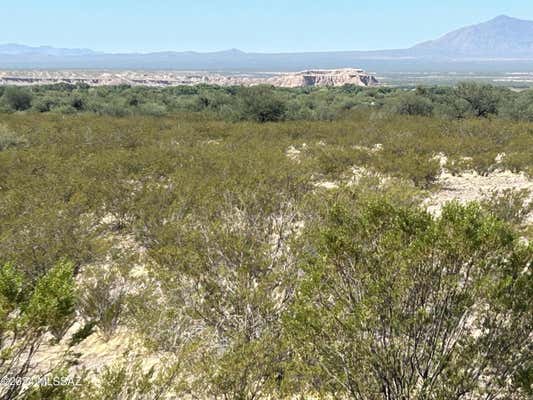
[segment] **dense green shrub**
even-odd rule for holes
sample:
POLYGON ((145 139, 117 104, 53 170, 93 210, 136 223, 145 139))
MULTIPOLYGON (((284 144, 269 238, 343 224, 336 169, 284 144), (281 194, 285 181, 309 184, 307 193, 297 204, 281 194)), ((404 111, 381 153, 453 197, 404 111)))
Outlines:
POLYGON ((17 111, 31 108, 38 112, 79 113, 96 113, 101 115, 126 116, 134 114, 158 116, 183 112, 199 112, 209 117, 231 121, 246 120, 262 122, 287 120, 333 120, 347 117, 358 111, 384 111, 384 115, 397 114, 405 115, 434 116, 450 119, 496 116, 520 120, 531 120, 531 90, 516 92, 486 84, 464 82, 455 87, 419 87, 415 89, 391 88, 366 88, 347 85, 343 87, 277 88, 264 85, 253 87, 224 87, 204 85, 189 87, 156 88, 148 87, 133 87, 126 85, 107 87, 95 87, 65 84, 38 86, 29 89, 17 87, 6 87, 0 103, 0 111, 17 111))
POLYGON ((57 340, 63 337, 67 330, 73 324, 76 303, 77 302, 74 284, 74 265, 70 263, 63 261, 50 270, 41 278, 37 282, 26 309, 25 310, 29 319, 29 323, 38 327, 43 327, 51 332, 57 340))
POLYGON ((5 102, 13 111, 23 111, 28 109, 31 107, 32 99, 32 94, 28 89, 19 87, 9 87, 5 89, 2 97, 5 102))
POLYGON ((80 314, 87 324, 93 324, 93 326, 98 327, 101 335, 105 340, 109 340, 119 327, 124 309, 127 292, 127 284, 125 279, 121 275, 120 271, 116 268, 111 267, 107 268, 94 267, 83 272, 84 279, 80 286, 79 306, 80 314))
POLYGON ((459 84, 456 89, 455 92, 458 97, 467 101, 471 106, 475 116, 484 117, 497 113, 499 102, 501 101, 502 95, 496 88, 490 85, 471 82, 465 82, 459 84))
POLYGON ((25 144, 25 140, 17 135, 13 132, 12 132, 8 126, 4 124, 0 124, 0 151, 9 149, 10 148, 14 148, 25 144))
POLYGON ((50 96, 51 97, 45 96, 47 97, 41 97, 35 100, 33 104, 33 107, 36 111, 41 112, 49 112, 53 110, 57 105, 57 99, 54 98, 50 96))
POLYGON ((389 112, 395 114, 408 115, 431 116, 434 108, 433 103, 427 98, 418 95, 414 93, 406 93, 392 100, 389 106, 389 112))
POLYGON ((161 116, 166 114, 167 113, 167 109, 164 105, 160 105, 155 103, 146 103, 139 106, 138 112, 143 115, 156 116, 161 116))
POLYGON ((482 205, 498 218, 514 225, 519 226, 524 223, 530 213, 533 212, 533 202, 529 201, 530 194, 531 194, 529 190, 516 190, 506 189, 508 190, 500 191, 496 190, 490 193, 488 197, 482 203, 482 205))
POLYGON ((517 120, 529 121, 529 122, 533 121, 533 91, 528 90, 520 93, 515 97, 503 105, 499 113, 504 117, 517 120))
MULTIPOLYGON (((176 360, 164 360, 148 369, 144 367, 142 358, 130 356, 119 360, 111 365, 104 367, 96 379, 87 377, 76 387, 66 394, 66 400, 92 400, 111 399, 115 400, 148 399, 155 399, 164 398, 169 395, 181 397, 186 395, 188 391, 188 386, 184 376, 185 366, 176 360)), ((53 398, 59 400, 61 397, 45 397, 41 400, 53 398)))
MULTIPOLYGON (((0 386, 0 398, 4 400, 21 398, 26 390, 32 389, 31 385, 15 384, 17 379, 22 380, 35 378, 33 366, 37 352, 45 340, 47 333, 52 333, 56 340, 60 340, 71 325, 75 317, 76 294, 73 273, 73 264, 63 261, 54 266, 40 279, 34 285, 26 279, 22 273, 12 264, 5 264, 0 267, 0 355, 0 375, 3 380, 0 386)), ((55 364, 51 364, 47 373, 53 373, 56 368, 60 368, 62 359, 55 364)))
POLYGON ((324 207, 324 214, 312 229, 309 258, 301 263, 306 276, 299 290, 301 295, 287 322, 294 331, 295 348, 317 391, 337 397, 380 399, 464 399, 504 395, 508 398, 525 398, 516 385, 522 367, 527 368, 531 350, 530 336, 531 310, 524 288, 531 284, 530 264, 533 249, 519 246, 516 237, 505 225, 486 215, 476 206, 448 205, 438 220, 414 208, 398 207, 383 199, 355 202, 349 198, 340 198, 324 207), (492 383, 485 386, 484 379, 492 383))
POLYGON ((286 105, 277 95, 274 89, 267 86, 256 86, 258 87, 245 88, 240 91, 240 101, 242 105, 242 118, 259 122, 274 122, 284 119, 286 111, 286 105))

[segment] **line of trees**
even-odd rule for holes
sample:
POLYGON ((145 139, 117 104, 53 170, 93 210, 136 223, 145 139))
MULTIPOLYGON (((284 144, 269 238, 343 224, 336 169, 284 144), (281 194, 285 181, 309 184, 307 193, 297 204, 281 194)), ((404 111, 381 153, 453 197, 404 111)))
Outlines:
POLYGON ((464 82, 455 87, 420 87, 416 89, 364 88, 349 85, 338 88, 311 88, 285 89, 266 86, 250 87, 219 87, 202 85, 193 87, 159 88, 149 88, 124 86, 91 88, 87 85, 74 85, 62 84, 29 88, 19 87, 0 87, 0 111, 9 112, 30 110, 37 112, 76 113, 85 112, 116 116, 126 116, 135 114, 159 116, 178 112, 196 112, 220 119, 232 121, 249 120, 262 122, 288 120, 330 120, 341 117, 354 110, 363 110, 385 116, 393 114, 431 116, 444 118, 497 117, 516 120, 533 121, 533 90, 515 92, 505 88, 472 82, 464 82))

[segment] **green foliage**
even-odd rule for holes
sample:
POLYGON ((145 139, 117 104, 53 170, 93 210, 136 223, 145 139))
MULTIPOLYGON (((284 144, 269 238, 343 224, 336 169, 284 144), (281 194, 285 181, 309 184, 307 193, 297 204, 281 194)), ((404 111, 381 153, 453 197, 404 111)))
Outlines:
POLYGON ((20 272, 16 270, 12 264, 5 264, 0 270, 0 297, 2 300, 2 318, 5 318, 15 309, 22 299, 24 279, 20 272))
POLYGON ((253 87, 224 87, 204 85, 193 87, 152 88, 122 85, 111 87, 91 87, 82 84, 74 85, 62 84, 33 87, 31 91, 18 87, 7 87, 0 103, 6 111, 17 111, 29 109, 39 112, 51 112, 64 114, 85 113, 123 117, 135 115, 160 116, 186 112, 197 112, 207 117, 231 121, 245 120, 261 122, 272 122, 284 120, 322 120, 329 121, 345 118, 355 112, 376 112, 382 116, 394 115, 435 116, 447 119, 498 116, 505 118, 528 121, 532 119, 531 107, 532 101, 531 90, 516 92, 494 86, 472 82, 464 82, 455 87, 419 87, 408 91, 402 88, 366 88, 349 85, 340 87, 300 88, 277 88, 264 85, 253 87))
POLYGON ((497 89, 489 85, 483 84, 479 84, 472 82, 459 83, 455 91, 458 97, 467 101, 471 106, 475 116, 484 117, 497 113, 499 102, 501 98, 501 94, 497 90, 497 89))
POLYGON ((516 287, 530 282, 530 274, 521 272, 531 264, 532 249, 518 249, 515 236, 504 226, 487 216, 475 205, 465 207, 454 204, 447 206, 439 219, 434 219, 424 212, 411 208, 398 207, 384 200, 363 202, 340 202, 325 208, 325 216, 316 223, 316 241, 309 245, 316 249, 303 265, 306 274, 300 290, 302 294, 288 322, 293 330, 301 358, 312 367, 308 372, 314 375, 317 390, 351 398, 394 399, 408 398, 423 399, 465 398, 505 393, 512 397, 516 389, 508 382, 529 359, 529 341, 530 307, 527 303, 508 303, 502 296, 506 288, 516 287), (491 385, 482 385, 480 376, 490 380, 491 385))
POLYGON ((175 360, 163 360, 159 363, 149 368, 145 368, 140 357, 128 357, 119 360, 111 365, 104 367, 96 379, 86 378, 70 393, 69 399, 84 400, 98 400, 102 399, 117 400, 153 399, 164 398, 169 395, 180 396, 186 393, 188 385, 183 378, 183 365, 175 360))
POLYGON ((5 89, 2 97, 3 101, 14 111, 23 111, 28 109, 31 107, 32 99, 32 94, 28 89, 19 87, 9 87, 5 89))
POLYGON ((242 119, 251 120, 259 122, 274 122, 284 119, 286 111, 286 107, 283 101, 279 98, 277 96, 273 88, 266 86, 259 86, 242 89, 240 94, 242 105, 242 119))
POLYGON ((512 224, 516 226, 522 225, 533 210, 533 202, 529 201, 530 194, 530 190, 516 190, 509 189, 502 191, 495 191, 491 192, 488 198, 482 202, 482 206, 489 210, 494 216, 504 221, 512 224))
POLYGON ((382 170, 392 175, 411 180, 418 187, 427 189, 435 182, 440 172, 440 166, 437 160, 415 151, 403 151, 399 154, 395 154, 391 157, 390 151, 383 152, 380 156, 379 165, 382 170), (401 164, 401 168, 397 167, 401 164))
POLYGON ((96 105, 93 109, 99 114, 104 115, 108 115, 118 117, 124 117, 128 116, 132 114, 132 109, 128 108, 123 100, 119 98, 114 98, 110 102, 96 105))
POLYGON ((418 95, 414 93, 407 93, 403 94, 396 98, 391 102, 389 112, 396 114, 406 115, 431 116, 433 111, 433 105, 431 101, 427 98, 418 95))
POLYGON ((48 271, 42 278, 38 280, 31 297, 25 310, 28 319, 28 323, 35 328, 43 328, 47 329, 59 340, 72 324, 77 299, 73 274, 74 272, 74 264, 64 261, 59 263, 53 268, 48 271))
POLYGON ((139 113, 143 115, 156 116, 162 116, 166 114, 167 114, 167 109, 164 105, 160 105, 156 103, 145 103, 147 104, 142 104, 139 108, 139 113))
POLYGON ((49 112, 53 110, 53 109, 57 107, 57 100, 54 98, 50 96, 44 96, 39 98, 34 102, 33 107, 36 111, 41 112, 49 112))
MULTIPOLYGON (((45 339, 47 333, 54 335, 56 340, 60 340, 73 321, 75 311, 76 295, 73 273, 73 264, 66 262, 61 262, 54 266, 33 286, 13 264, 5 264, 0 269, 0 376, 6 379, 19 379, 40 377, 34 371, 33 366, 35 355, 45 339)), ((24 391, 32 390, 32 386, 7 384, 0 386, 0 398, 4 400, 19 398, 24 391)), ((50 365, 52 371, 61 366, 62 359, 55 365, 50 365)))
MULTIPOLYGON (((232 148, 226 149, 213 145, 219 156, 205 148, 203 160, 200 155, 195 164, 200 166, 204 162, 216 172, 205 178, 208 185, 197 188, 194 181, 179 179, 180 185, 164 191, 167 201, 143 216, 144 241, 155 263, 150 272, 155 277, 164 302, 149 294, 136 304, 135 311, 137 315, 153 315, 156 320, 149 319, 145 325, 137 323, 155 348, 180 354, 184 345, 196 341, 204 356, 196 373, 202 391, 216 397, 223 396, 236 399, 251 399, 270 392, 275 386, 280 364, 286 357, 281 331, 280 317, 292 299, 291 289, 296 271, 288 249, 294 234, 295 204, 301 193, 301 183, 293 177, 288 166, 290 162, 282 152, 268 153, 267 157, 257 158, 248 153, 232 148), (246 172, 228 158, 220 156, 229 151, 248 165, 246 172), (190 189, 203 193, 197 205, 191 204, 186 195, 190 189), (165 313, 150 313, 147 308, 153 310, 163 308, 165 313), (171 217, 176 223, 164 223, 171 217)), ((162 197, 156 193, 154 200, 162 197)))
POLYGON ((33 386, 29 388, 24 393, 22 397, 25 400, 76 400, 77 385, 81 385, 81 377, 69 375, 68 368, 59 368, 46 375, 45 377, 47 384, 33 386))
POLYGON ((529 121, 529 122, 533 121, 533 91, 525 91, 520 93, 512 100, 508 102, 503 105, 500 113, 504 117, 517 120, 529 121))
POLYGON ((0 151, 6 150, 12 148, 24 145, 26 141, 16 135, 10 130, 8 126, 4 124, 0 124, 0 151))
POLYGON ((80 290, 80 314, 86 320, 89 325, 97 326, 105 340, 109 340, 118 327, 123 311, 126 295, 126 284, 119 271, 114 268, 105 269, 99 268, 93 268, 89 271, 84 271, 84 281, 81 285, 80 290))

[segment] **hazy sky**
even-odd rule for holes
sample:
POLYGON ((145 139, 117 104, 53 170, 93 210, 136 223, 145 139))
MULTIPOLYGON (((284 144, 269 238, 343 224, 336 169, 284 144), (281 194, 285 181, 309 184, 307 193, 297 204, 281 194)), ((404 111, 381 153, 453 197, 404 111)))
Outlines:
POLYGON ((103 51, 139 51, 184 50, 209 51, 236 48, 247 51, 274 52, 330 50, 361 50, 408 47, 418 42, 435 38, 453 29, 487 20, 501 14, 533 20, 533 0, 450 0, 442 1, 420 0, 270 0, 194 0, 190 1, 168 0, 1 0, 0 43, 18 43, 32 45, 52 45, 58 47, 90 48, 103 51))

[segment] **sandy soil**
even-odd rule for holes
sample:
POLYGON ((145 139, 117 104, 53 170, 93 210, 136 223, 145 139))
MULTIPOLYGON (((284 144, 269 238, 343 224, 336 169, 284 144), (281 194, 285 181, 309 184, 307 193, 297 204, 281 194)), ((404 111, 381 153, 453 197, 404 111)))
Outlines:
MULTIPOLYGON (((426 200, 425 203, 431 213, 438 215, 445 203, 456 200, 462 203, 481 200, 495 191, 500 192, 506 190, 530 190, 529 201, 533 201, 533 181, 522 173, 519 174, 508 171, 501 171, 493 173, 487 176, 482 176, 474 172, 466 172, 460 175, 455 176, 444 170, 438 179, 437 184, 442 188, 426 200)), ((533 216, 531 213, 528 218, 528 223, 533 223, 533 216)))

